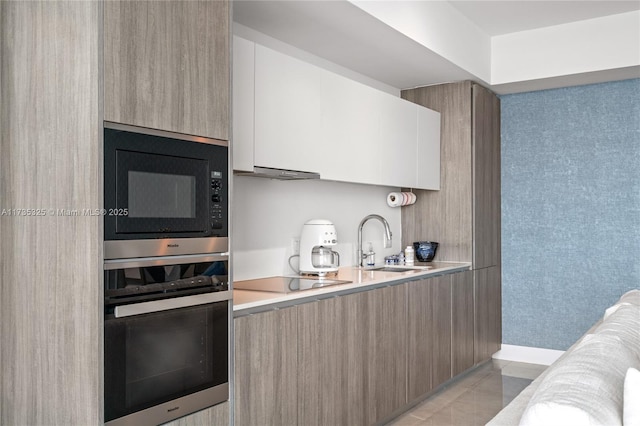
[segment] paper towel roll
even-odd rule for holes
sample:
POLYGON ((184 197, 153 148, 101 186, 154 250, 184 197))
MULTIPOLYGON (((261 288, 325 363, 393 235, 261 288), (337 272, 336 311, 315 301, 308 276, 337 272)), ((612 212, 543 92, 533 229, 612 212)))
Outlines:
POLYGON ((416 195, 410 192, 390 192, 387 197, 387 204, 391 207, 399 207, 414 204, 416 200, 416 195))
POLYGON ((388 194, 387 199, 387 204, 391 207, 399 207, 402 205, 403 199, 402 194, 399 192, 392 192, 388 194))

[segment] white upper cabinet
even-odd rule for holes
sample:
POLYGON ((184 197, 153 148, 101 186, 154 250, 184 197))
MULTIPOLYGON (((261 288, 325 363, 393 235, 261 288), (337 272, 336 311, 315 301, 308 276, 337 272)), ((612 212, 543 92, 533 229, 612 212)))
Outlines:
POLYGON ((417 175, 415 164, 417 141, 417 116, 416 105, 399 98, 387 95, 382 110, 380 125, 380 148, 379 165, 381 180, 390 186, 409 187, 416 187, 417 175))
POLYGON ((419 106, 417 110, 417 153, 416 158, 417 182, 416 187, 421 189, 440 190, 440 134, 441 118, 438 112, 419 106))
POLYGON ((239 171, 253 171, 254 163, 254 73, 255 43, 233 36, 233 103, 232 107, 233 121, 233 140, 232 144, 233 156, 233 169, 239 171))
POLYGON ((319 173, 322 179, 348 182, 412 188, 439 189, 440 147, 440 114, 308 63, 238 37, 234 36, 234 120, 233 125, 234 171, 252 171, 254 166, 319 173))
POLYGON ((325 71, 322 82, 322 105, 321 130, 326 151, 323 157, 323 163, 320 173, 322 179, 360 183, 381 184, 378 164, 379 152, 378 140, 382 100, 378 91, 373 91, 367 86, 357 83, 335 74, 325 71))
POLYGON ((255 53, 255 117, 254 140, 255 165, 266 167, 315 172, 325 149, 321 131, 322 70, 307 63, 256 44, 255 53))

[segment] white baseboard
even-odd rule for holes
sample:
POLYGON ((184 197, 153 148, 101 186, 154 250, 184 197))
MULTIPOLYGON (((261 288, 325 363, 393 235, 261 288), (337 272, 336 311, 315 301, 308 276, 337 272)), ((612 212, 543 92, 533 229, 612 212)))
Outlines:
POLYGON ((510 345, 501 344, 501 350, 491 356, 495 359, 542 365, 550 365, 558 359, 565 351, 540 348, 510 345))

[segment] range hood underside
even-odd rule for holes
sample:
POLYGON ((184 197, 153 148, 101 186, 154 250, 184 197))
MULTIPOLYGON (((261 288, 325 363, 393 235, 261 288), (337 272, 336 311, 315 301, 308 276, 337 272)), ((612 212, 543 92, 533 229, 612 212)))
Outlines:
POLYGON ((315 179, 320 179, 320 173, 299 171, 279 169, 262 167, 255 166, 252 172, 248 171, 234 171, 234 175, 241 176, 249 176, 267 178, 281 180, 292 180, 315 179))

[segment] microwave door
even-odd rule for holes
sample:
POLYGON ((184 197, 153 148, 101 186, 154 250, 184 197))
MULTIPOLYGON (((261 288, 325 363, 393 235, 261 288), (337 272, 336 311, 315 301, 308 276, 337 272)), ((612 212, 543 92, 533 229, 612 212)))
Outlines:
POLYGON ((206 234, 209 230, 208 194, 209 178, 208 164, 204 160, 118 150, 116 154, 116 209, 127 214, 116 215, 116 234, 131 233, 135 234, 190 233, 206 234))

